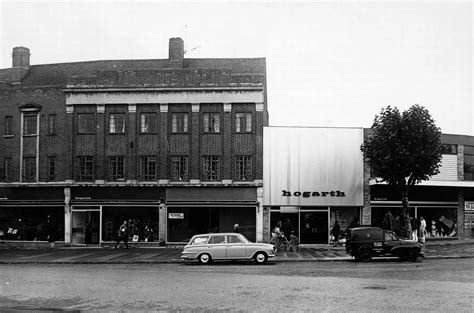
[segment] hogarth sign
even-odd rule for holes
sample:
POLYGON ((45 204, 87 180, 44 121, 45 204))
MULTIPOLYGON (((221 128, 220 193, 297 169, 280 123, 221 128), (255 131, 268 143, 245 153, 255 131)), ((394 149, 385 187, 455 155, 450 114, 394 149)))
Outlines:
POLYGON ((334 191, 335 190, 329 191, 306 191, 300 192, 302 191, 297 191, 293 192, 285 190, 282 190, 282 196, 285 197, 291 197, 291 196, 307 198, 312 197, 345 197, 345 193, 341 191, 338 190, 334 191))

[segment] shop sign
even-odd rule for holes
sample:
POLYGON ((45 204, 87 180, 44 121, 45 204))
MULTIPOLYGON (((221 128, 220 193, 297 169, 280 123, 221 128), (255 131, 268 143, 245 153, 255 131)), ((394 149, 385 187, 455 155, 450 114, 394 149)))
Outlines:
POLYGON ((168 215, 169 219, 184 219, 184 213, 169 213, 168 215))
POLYGON ((282 196, 287 197, 296 196, 294 197, 299 197, 301 196, 305 198, 314 197, 324 197, 328 196, 333 197, 345 197, 345 193, 339 190, 333 191, 327 192, 329 191, 306 191, 300 192, 302 191, 296 191, 292 193, 291 191, 283 190, 282 191, 282 196))
POLYGON ((467 211, 474 212, 474 202, 465 202, 465 211, 467 211))

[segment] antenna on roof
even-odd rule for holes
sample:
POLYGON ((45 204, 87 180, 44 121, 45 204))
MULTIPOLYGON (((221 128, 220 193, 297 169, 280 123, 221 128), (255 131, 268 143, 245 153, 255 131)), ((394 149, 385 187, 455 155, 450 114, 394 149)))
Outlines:
MULTIPOLYGON (((195 47, 194 47, 190 49, 184 49, 184 54, 190 53, 191 52, 199 48, 201 46, 197 46, 195 47)), ((185 37, 184 43, 186 46, 187 40, 187 24, 185 24, 185 34, 184 38, 185 37)))

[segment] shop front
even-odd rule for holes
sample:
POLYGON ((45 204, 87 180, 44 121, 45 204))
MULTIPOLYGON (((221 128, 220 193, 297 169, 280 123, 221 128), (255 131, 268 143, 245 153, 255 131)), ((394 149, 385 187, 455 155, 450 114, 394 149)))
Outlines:
POLYGON ((172 243, 182 243, 186 242, 195 234, 215 232, 232 232, 235 224, 239 224, 239 229, 250 241, 256 241, 256 223, 258 210, 257 195, 257 188, 253 187, 168 187, 166 191, 167 229, 167 242, 172 243))
POLYGON ((269 241, 271 231, 278 224, 285 233, 293 233, 299 237, 301 244, 328 244, 331 239, 331 229, 337 219, 341 227, 341 235, 350 227, 358 225, 361 219, 364 200, 364 175, 363 158, 360 149, 363 138, 363 128, 316 128, 266 127, 264 131, 264 185, 263 198, 265 210, 268 214, 264 228, 267 233, 265 237, 269 241))

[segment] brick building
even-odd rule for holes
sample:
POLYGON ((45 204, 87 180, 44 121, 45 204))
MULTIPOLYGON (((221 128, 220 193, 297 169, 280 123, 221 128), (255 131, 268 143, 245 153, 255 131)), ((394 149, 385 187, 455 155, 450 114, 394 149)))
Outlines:
POLYGON ((199 232, 232 230, 234 223, 239 223, 242 231, 252 240, 263 241, 262 185, 263 181, 263 127, 268 125, 266 94, 266 66, 264 58, 212 59, 184 59, 184 42, 179 38, 171 38, 169 44, 169 58, 152 60, 115 60, 35 65, 30 65, 30 51, 23 47, 13 48, 13 68, 0 69, 0 119, 3 123, 0 141, 0 233, 5 239, 26 241, 45 240, 45 222, 48 215, 56 222, 60 239, 67 244, 99 244, 115 240, 117 228, 124 219, 131 221, 134 239, 140 242, 180 242, 199 232))

